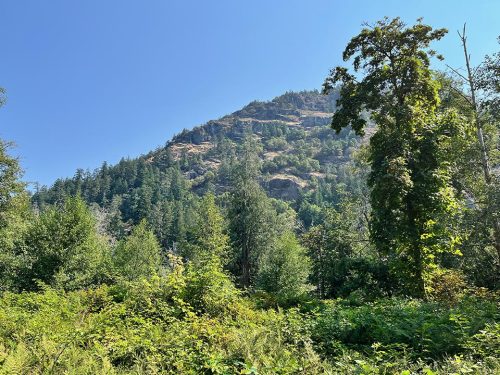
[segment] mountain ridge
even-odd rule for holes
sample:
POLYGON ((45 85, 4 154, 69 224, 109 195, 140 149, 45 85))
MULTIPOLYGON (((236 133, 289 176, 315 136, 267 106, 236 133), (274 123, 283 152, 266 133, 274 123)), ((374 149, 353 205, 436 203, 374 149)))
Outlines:
POLYGON ((319 181, 330 180, 329 184, 339 183, 347 178, 345 168, 351 162, 352 154, 362 142, 362 138, 356 136, 352 130, 347 129, 338 134, 329 127, 338 94, 323 95, 317 91, 296 92, 288 92, 269 101, 253 101, 237 111, 175 135, 164 146, 135 158, 123 159, 112 167, 106 163, 92 172, 79 169, 72 178, 59 179, 49 188, 43 187, 34 194, 33 199, 39 205, 55 203, 67 195, 81 194, 87 202, 107 207, 118 197, 123 201, 120 206, 135 207, 132 212, 123 212, 123 216, 137 221, 142 210, 138 202, 142 199, 143 205, 148 207, 175 194, 173 186, 180 186, 200 195, 211 190, 221 194, 230 188, 229 165, 240 156, 242 144, 245 138, 251 136, 256 143, 261 164, 260 183, 271 197, 292 202, 299 200, 305 194, 317 188, 319 181))

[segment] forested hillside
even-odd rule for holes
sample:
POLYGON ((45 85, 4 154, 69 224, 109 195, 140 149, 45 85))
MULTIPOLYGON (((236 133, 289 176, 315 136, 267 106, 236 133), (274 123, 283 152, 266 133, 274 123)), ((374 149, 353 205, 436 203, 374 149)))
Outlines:
POLYGON ((250 147, 258 167, 256 179, 270 197, 285 201, 299 213, 300 223, 307 226, 321 219, 317 215, 320 206, 338 204, 342 190, 356 190, 360 183, 358 176, 352 171, 355 166, 354 155, 366 138, 356 136, 352 130, 346 130, 338 134, 331 131, 329 124, 338 94, 323 95, 317 91, 287 93, 269 102, 253 102, 237 112, 193 129, 184 131, 160 148, 136 159, 122 159, 115 167, 105 164, 94 172, 78 170, 73 178, 57 180, 51 188, 39 188, 32 200, 38 207, 62 202, 66 196, 80 195, 89 204, 97 204, 108 214, 118 217, 128 228, 146 218, 166 249, 184 238, 175 231, 179 226, 174 220, 190 220, 189 208, 192 200, 209 192, 222 196, 231 190, 232 172, 245 155, 245 147, 250 147))
POLYGON ((500 218, 498 81, 499 53, 489 57, 468 78, 431 70, 431 60, 439 55, 429 47, 447 32, 420 23, 408 27, 399 18, 383 20, 362 30, 347 46, 343 54, 347 67, 334 68, 320 91, 289 92, 268 102, 253 102, 238 111, 182 133, 150 153, 91 171, 78 170, 75 175, 28 194, 18 161, 9 155, 10 143, 0 141, 0 373, 151 374, 495 374, 500 370, 499 281, 500 267, 500 218))
MULTIPOLYGON (((201 195, 208 191, 220 193, 227 191, 230 184, 229 170, 232 163, 242 155, 242 145, 246 139, 254 139, 256 147, 255 151, 262 164, 260 182, 270 196, 294 202, 302 192, 313 190, 315 182, 333 177, 352 160, 353 151, 359 147, 361 138, 347 130, 338 135, 329 129, 330 120, 335 106, 336 94, 326 96, 316 91, 296 93, 287 93, 269 102, 253 102, 237 112, 190 130, 185 130, 160 148, 136 159, 120 161, 115 167, 105 164, 94 172, 78 170, 73 178, 58 180, 50 189, 40 188, 33 199, 39 204, 53 204, 68 194, 75 195, 78 191, 86 201, 106 206, 118 195, 130 201, 134 195, 143 195, 142 189, 155 189, 159 185, 149 180, 159 181, 168 185, 177 184, 176 180, 183 178, 188 189, 201 195), (182 174, 177 178, 176 173, 182 174)), ((171 191, 161 191, 155 194, 162 198, 171 195, 171 191)), ((136 220, 139 214, 134 212, 136 220)))

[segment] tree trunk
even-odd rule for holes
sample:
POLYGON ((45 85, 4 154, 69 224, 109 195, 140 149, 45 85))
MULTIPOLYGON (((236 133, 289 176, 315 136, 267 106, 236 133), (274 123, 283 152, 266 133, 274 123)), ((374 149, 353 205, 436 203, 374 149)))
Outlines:
POLYGON ((241 280, 242 286, 247 289, 250 285, 250 247, 248 241, 248 234, 246 234, 242 248, 242 271, 241 280))
MULTIPOLYGON (((492 182, 490 166, 489 165, 488 156, 484 140, 483 128, 480 116, 478 103, 477 103, 475 86, 473 74, 470 64, 470 58, 467 49, 465 32, 467 27, 464 26, 462 34, 459 33, 463 48, 465 59, 467 72, 467 76, 466 80, 469 86, 471 94, 471 103, 474 114, 474 118, 477 132, 477 137, 480 148, 481 158, 481 162, 485 181, 488 187, 490 186, 492 182)), ((500 223, 497 218, 493 217, 493 226, 494 244, 497 254, 497 267, 500 268, 500 223)))
POLYGON ((426 298, 425 292, 424 269, 422 254, 422 246, 420 240, 420 231, 416 224, 414 208, 412 203, 412 199, 410 195, 407 199, 406 207, 407 211, 409 226, 412 233, 410 240, 411 254, 410 252, 413 262, 413 273, 415 285, 414 288, 414 296, 420 298, 426 298))

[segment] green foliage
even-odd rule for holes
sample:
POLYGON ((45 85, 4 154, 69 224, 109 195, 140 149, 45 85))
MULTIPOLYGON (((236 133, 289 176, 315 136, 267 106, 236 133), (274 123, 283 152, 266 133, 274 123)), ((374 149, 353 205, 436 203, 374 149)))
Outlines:
POLYGON ((302 240, 312 261, 312 270, 310 278, 316 287, 317 295, 321 298, 347 297, 352 294, 365 298, 372 299, 391 292, 395 291, 397 286, 392 284, 387 271, 387 265, 379 259, 369 243, 367 223, 363 203, 355 196, 343 194, 335 208, 325 208, 321 211, 322 217, 321 224, 311 227, 309 231, 303 235, 302 240))
POLYGON ((372 169, 368 183, 372 187, 371 198, 372 210, 371 235, 378 250, 382 253, 393 257, 391 266, 402 284, 406 284, 408 293, 422 296, 424 285, 435 263, 435 257, 444 252, 454 252, 459 240, 454 229, 454 215, 459 207, 453 189, 450 184, 449 173, 440 159, 439 145, 443 144, 437 129, 426 128, 419 134, 415 134, 410 159, 404 156, 404 149, 394 149, 395 144, 403 145, 407 142, 401 139, 399 132, 379 130, 371 139, 371 151, 372 169))
POLYGON ((373 25, 364 28, 359 35, 351 39, 343 53, 344 62, 353 58, 353 67, 355 71, 363 69, 367 74, 359 84, 346 68, 338 67, 334 69, 324 83, 324 91, 328 92, 338 83, 342 83, 338 105, 343 107, 336 111, 332 120, 332 127, 338 132, 344 127, 350 124, 357 133, 363 133, 367 120, 361 115, 363 110, 376 111, 373 115, 379 126, 388 125, 387 121, 395 121, 402 131, 404 126, 412 126, 401 122, 403 120, 410 120, 415 114, 411 112, 410 107, 424 106, 420 109, 436 107, 438 103, 437 91, 438 87, 432 80, 430 68, 430 57, 436 53, 428 48, 431 42, 441 39, 446 33, 446 29, 433 30, 430 26, 419 23, 411 27, 405 28, 405 24, 398 18, 390 20, 386 18, 373 25))
POLYGON ((269 139, 266 143, 267 149, 274 150, 272 151, 282 150, 286 149, 286 148, 288 144, 286 140, 287 139, 285 139, 281 137, 274 137, 269 139))
POLYGON ((114 267, 119 276, 128 280, 137 280, 141 278, 148 278, 158 273, 160 269, 162 261, 161 256, 161 249, 157 239, 153 233, 148 229, 143 219, 133 230, 130 236, 120 241, 114 249, 112 258, 114 267))
MULTIPOLYGON (((383 300, 358 306, 344 306, 340 303, 333 303, 321 312, 315 323, 313 338, 325 353, 336 354, 345 347, 366 353, 373 354, 374 347, 397 350, 402 353, 408 353, 416 358, 438 359, 448 355, 463 353, 479 338, 475 335, 499 318, 497 306, 495 301, 473 297, 467 297, 451 308, 445 305, 414 300, 383 300)), ((491 347, 487 355, 495 355, 495 347, 491 347)))
MULTIPOLYGON (((492 116, 497 122, 500 118, 500 80, 499 76, 500 68, 500 52, 497 52, 490 56, 487 56, 481 66, 474 72, 475 76, 474 76, 476 87, 479 90, 484 94, 481 101, 481 110, 485 110, 487 116, 492 116)), ((500 35, 497 40, 500 45, 500 35)))
MULTIPOLYGON (((210 373, 248 373, 252 368, 255 373, 269 374, 282 373, 321 373, 326 366, 302 337, 299 317, 279 313, 254 310, 236 294, 232 298, 233 304, 228 313, 211 315, 193 312, 193 308, 182 298, 191 287, 190 282, 198 283, 177 263, 169 274, 162 278, 138 281, 119 287, 64 293, 48 289, 41 293, 5 294, 0 300, 0 361, 3 370, 8 373, 158 373, 187 374, 210 373)), ((206 309, 212 302, 221 303, 214 300, 203 302, 206 309)))
MULTIPOLYGON (((16 255, 15 249, 27 228, 31 215, 28 196, 25 190, 25 184, 20 181, 22 172, 17 159, 8 154, 8 150, 12 145, 0 139, 0 284, 1 282, 0 290, 12 288, 14 276, 22 262, 16 255)), ((0 95, 4 92, 0 87, 0 95)), ((2 102, 0 97, 0 106, 2 102)))
POLYGON ((451 309, 436 303, 425 303, 416 301, 386 300, 360 307, 350 306, 341 301, 325 303, 318 312, 311 314, 301 313, 295 309, 281 311, 254 309, 250 301, 227 289, 216 289, 213 299, 192 301, 200 305, 195 308, 185 299, 200 281, 176 259, 172 257, 170 272, 165 276, 80 291, 66 292, 46 288, 39 293, 3 294, 0 300, 0 364, 2 373, 99 373, 122 374, 138 373, 227 374, 239 373, 278 374, 411 373, 424 369, 424 373, 461 373, 494 374, 498 369, 498 324, 492 323, 498 316, 495 302, 482 298, 467 298, 451 309), (231 298, 225 306, 214 298, 223 295, 231 298))
POLYGON ((36 289, 39 282, 67 290, 71 290, 98 284, 106 280, 109 261, 109 247, 105 239, 97 233, 96 222, 90 211, 80 197, 66 199, 60 207, 51 207, 41 212, 39 216, 32 222, 27 230, 23 243, 19 247, 17 255, 22 259, 24 267, 20 269, 17 278, 19 288, 31 290, 36 289))
POLYGON ((259 257, 259 263, 256 281, 256 286, 274 296, 279 304, 287 304, 295 302, 306 294, 311 289, 307 282, 310 270, 310 261, 305 252, 305 249, 301 246, 293 233, 287 232, 278 238, 275 245, 268 248, 266 252, 259 257))
POLYGON ((214 257, 220 260, 223 265, 227 264, 230 258, 230 239, 227 230, 225 220, 216 204, 214 195, 210 193, 202 198, 195 224, 191 231, 190 243, 186 246, 187 248, 184 252, 188 259, 198 262, 214 257))
POLYGON ((473 99, 469 87, 464 88, 464 84, 469 84, 461 78, 444 80, 444 91, 449 99, 444 107, 456 110, 462 118, 459 126, 451 130, 455 133, 447 148, 448 161, 453 169, 453 183, 466 203, 459 224, 459 229, 462 239, 459 248, 463 256, 461 261, 446 259, 448 267, 460 268, 468 280, 478 286, 498 289, 500 279, 498 277, 500 257, 500 230, 498 218, 499 206, 498 208, 499 181, 495 173, 490 174, 488 164, 495 170, 499 164, 498 151, 498 118, 495 107, 498 102, 498 88, 495 92, 495 64, 498 71, 498 59, 487 57, 480 67, 471 70, 472 87, 475 91, 473 99))
POLYGON ((239 295, 239 292, 228 275, 223 270, 219 258, 213 254, 210 258, 206 258, 196 263, 190 263, 187 268, 186 277, 187 285, 184 294, 184 300, 188 302, 196 311, 207 313, 212 316, 216 316, 230 312, 239 295))
POLYGON ((398 18, 391 20, 386 18, 367 28, 349 42, 343 54, 344 61, 352 59, 354 71, 364 69, 365 75, 359 83, 346 68, 337 67, 325 81, 324 90, 328 93, 337 83, 341 83, 341 96, 337 103, 340 107, 333 116, 332 126, 337 132, 349 125, 359 134, 363 134, 367 121, 361 114, 367 110, 378 128, 370 140, 370 157, 371 171, 368 181, 371 191, 372 218, 370 223, 372 239, 380 253, 394 258, 394 271, 406 285, 407 293, 421 297, 425 295, 425 285, 429 273, 435 266, 435 256, 443 252, 452 252, 457 241, 455 234, 448 224, 457 208, 454 191, 450 183, 450 172, 440 148, 442 141, 446 141, 446 130, 456 119, 453 113, 437 114, 439 99, 438 93, 439 85, 433 77, 430 68, 430 57, 436 53, 428 48, 430 43, 443 37, 446 32, 445 28, 436 30, 420 22, 409 28, 398 18))
POLYGON ((451 305, 456 304, 467 291, 467 284, 464 276, 461 272, 457 270, 437 269, 432 273, 429 284, 428 295, 431 299, 436 300, 451 305))
MULTIPOLYGON (((20 181, 22 172, 17 159, 9 155, 8 152, 12 145, 0 139, 0 230, 6 230, 12 220, 16 220, 15 216, 22 214, 22 210, 26 209, 26 199, 25 184, 20 181)), ((4 247, 9 245, 7 233, 0 236, 0 246, 4 247)))
POLYGON ((243 146, 244 150, 244 158, 233 167, 233 189, 231 193, 228 215, 230 235, 234 253, 233 268, 240 278, 242 286, 247 287, 253 284, 257 271, 259 257, 263 254, 272 243, 272 238, 277 232, 277 213, 273 208, 270 201, 256 180, 259 166, 254 143, 250 138, 243 146))

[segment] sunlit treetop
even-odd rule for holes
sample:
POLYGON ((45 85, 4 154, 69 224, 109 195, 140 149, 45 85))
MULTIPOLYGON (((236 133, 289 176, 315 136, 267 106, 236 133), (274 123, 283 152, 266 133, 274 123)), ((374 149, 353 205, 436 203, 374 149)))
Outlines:
POLYGON ((429 45, 434 41, 440 39, 447 33, 447 29, 435 29, 422 23, 422 19, 418 19, 415 25, 408 27, 398 18, 391 19, 385 18, 373 25, 366 24, 364 29, 349 42, 343 53, 343 61, 352 60, 352 70, 342 67, 333 68, 323 84, 323 92, 328 93, 336 87, 340 85, 340 98, 337 102, 338 109, 332 119, 332 128, 338 132, 344 127, 351 125, 358 135, 364 134, 366 119, 361 116, 363 111, 368 111, 380 127, 389 124, 401 126, 409 121, 417 108, 431 112, 439 104, 438 85, 432 78, 430 67, 430 60, 433 56, 442 59, 429 45))

